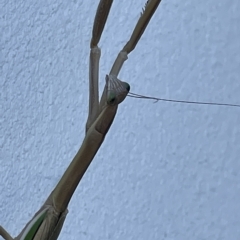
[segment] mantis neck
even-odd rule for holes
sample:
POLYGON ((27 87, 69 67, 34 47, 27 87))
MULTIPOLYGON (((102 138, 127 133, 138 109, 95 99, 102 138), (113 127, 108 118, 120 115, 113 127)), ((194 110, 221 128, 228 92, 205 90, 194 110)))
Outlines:
POLYGON ((111 125, 117 111, 117 106, 112 107, 108 107, 103 111, 94 123, 89 129, 84 139, 81 147, 73 159, 69 166, 56 186, 44 204, 52 204, 57 212, 61 213, 66 210, 71 198, 84 174, 94 157, 101 145, 109 128, 111 125))

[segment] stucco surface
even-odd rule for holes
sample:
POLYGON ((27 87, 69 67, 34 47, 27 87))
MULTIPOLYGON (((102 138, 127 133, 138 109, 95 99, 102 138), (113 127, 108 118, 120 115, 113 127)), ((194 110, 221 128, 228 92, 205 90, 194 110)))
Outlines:
MULTIPOLYGON (((120 239, 211 240, 240 240, 239 222, 240 218, 240 108, 205 106, 157 102, 127 98, 120 106, 117 116, 101 148, 79 186, 69 206, 69 212, 59 239, 120 239)), ((47 1, 25 0, 13 1, 3 0, 0 4, 0 222, 14 237, 18 234, 44 201, 61 176, 81 144, 88 108, 88 60, 91 28, 98 1, 47 1)), ((132 92, 148 95, 185 100, 240 103, 240 0, 181 1, 175 0, 163 0, 140 42, 122 69, 119 78, 130 83, 132 92)), ((133 1, 123 0, 114 2, 100 45, 102 49, 100 80, 102 89, 105 76, 118 52, 127 40, 139 16, 144 0, 133 1)))

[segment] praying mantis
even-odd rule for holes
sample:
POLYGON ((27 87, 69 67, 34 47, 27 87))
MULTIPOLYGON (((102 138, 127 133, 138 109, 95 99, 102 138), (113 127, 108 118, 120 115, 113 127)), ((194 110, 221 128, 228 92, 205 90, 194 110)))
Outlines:
MULTIPOLYGON (((155 118, 158 116, 154 115, 155 119, 157 119, 157 123, 156 121, 154 124, 157 129, 159 122, 159 118, 155 118)), ((163 113, 161 112, 162 117, 163 119, 166 117, 167 113, 167 111, 163 111, 163 113)), ((166 139, 165 139, 167 142, 170 141, 171 137, 166 134, 165 135, 166 139)), ((142 146, 142 149, 146 149, 147 147, 147 146, 143 148, 141 141, 139 141, 136 145, 142 146)), ((137 108, 142 108, 142 105, 136 105, 138 106, 133 105, 137 108)), ((146 167, 150 170, 151 163, 150 162, 148 166, 144 166, 146 167), (149 165, 149 169, 148 167, 149 165)), ((150 121, 153 117, 154 116, 150 114, 149 118, 151 118, 147 120, 149 120, 150 121)), ((148 159, 148 156, 143 155, 143 159, 148 159)), ((149 42, 150 43, 156 39, 150 39, 149 42)), ((125 143, 121 143, 121 147, 122 146, 126 146, 125 143)), ((163 151, 167 151, 166 148, 164 148, 160 150, 163 151)), ((125 164, 133 164, 127 160, 126 162, 128 162, 125 164)), ((122 171, 121 167, 121 163, 118 165, 120 165, 119 168, 120 168, 119 171, 122 171)), ((168 168, 167 164, 165 161, 166 166, 164 167, 168 168)), ((141 160, 140 163, 144 165, 144 164, 141 160)), ((141 65, 141 61, 140 60, 139 66, 141 65)), ((117 142, 117 138, 118 137, 114 138, 117 142)), ((195 107, 194 109, 191 111, 195 111, 195 107)), ((169 108, 169 111, 173 111, 175 110, 170 110, 169 108)), ((119 131, 119 134, 121 134, 121 131, 119 131)), ((132 134, 136 134, 134 131, 132 134)), ((155 171, 156 175, 158 175, 157 171, 156 173, 155 171)), ((187 129, 188 128, 186 126, 185 129, 187 129)), ((122 157, 118 157, 121 159, 122 159, 122 157)), ((154 81, 152 78, 151 81, 154 81)), ((165 127, 164 129, 166 129, 166 124, 165 127)), ((175 136, 178 137, 179 137, 179 135, 175 136)), ((146 171, 146 172, 150 172, 151 171, 146 171)), ((127 149, 125 148, 123 147, 123 149, 127 149)), ((146 151, 144 150, 144 152, 148 152, 146 151)), ((132 160, 131 158, 130 156, 130 160, 132 160)), ((175 166, 177 165, 173 165, 173 167, 175 166)), ((173 121, 174 123, 174 120, 170 120, 173 121)), ((150 81, 149 78, 148 81, 150 81)), ((185 121, 187 121, 186 118, 185 121)), ((182 125, 179 126, 182 127, 182 125)), ((185 131, 189 132, 187 130, 185 131)), ((151 133, 154 134, 154 132, 151 133)), ((119 145, 120 147, 120 144, 118 144, 119 145)), ((153 172, 152 174, 154 175, 153 172)), ((177 110, 179 110, 178 108, 177 110)), ((196 133, 198 133, 197 131, 196 133)), ((149 135, 151 135, 150 133, 149 135)), ((161 135, 160 133, 159 135, 161 135)), ((144 137, 143 135, 142 137, 144 137)), ((146 138, 148 138, 147 136, 146 138)), ((160 138, 162 138, 161 136, 160 138)), ((190 140, 189 142, 191 142, 190 140)), ((143 154, 145 153, 141 153, 143 154)), ((131 175, 133 175, 132 173, 131 175)), ((106 148, 107 150, 107 147, 106 148)), ((140 158, 139 159, 140 161, 140 158)), ((137 173, 136 174, 137 176, 137 173)), ((148 174, 147 175, 148 177, 148 174)), ((150 195, 151 197, 151 194, 150 195)))
MULTIPOLYGON (((136 26, 129 40, 118 55, 110 71, 109 75, 106 75, 106 84, 100 102, 99 101, 99 89, 98 85, 99 73, 99 62, 101 51, 98 46, 113 0, 100 0, 94 22, 92 33, 92 37, 90 45, 89 76, 89 113, 86 125, 86 134, 82 144, 78 152, 58 183, 40 209, 28 223, 19 235, 14 239, 25 240, 39 240, 43 239, 56 240, 59 235, 68 212, 68 205, 80 181, 101 145, 113 121, 117 111, 118 106, 125 98, 129 92, 130 88, 129 84, 118 79, 117 77, 121 69, 123 64, 127 59, 129 54, 135 47, 161 1, 162 0, 152 0, 147 2, 136 26)), ((2 227, 0 227, 0 234, 7 240, 13 239, 7 231, 2 227)))

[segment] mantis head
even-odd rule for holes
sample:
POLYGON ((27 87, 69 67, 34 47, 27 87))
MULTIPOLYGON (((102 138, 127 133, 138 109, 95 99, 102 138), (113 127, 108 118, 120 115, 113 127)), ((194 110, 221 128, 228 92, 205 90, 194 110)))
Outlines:
POLYGON ((116 105, 120 103, 125 99, 128 94, 130 90, 130 86, 129 84, 118 79, 116 76, 112 75, 106 75, 107 94, 107 104, 110 105, 116 105))

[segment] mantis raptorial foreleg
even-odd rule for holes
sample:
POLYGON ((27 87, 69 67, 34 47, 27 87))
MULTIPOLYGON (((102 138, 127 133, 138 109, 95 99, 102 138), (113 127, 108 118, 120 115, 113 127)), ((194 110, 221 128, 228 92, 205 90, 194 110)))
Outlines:
MULTIPOLYGON (((67 208, 72 196, 85 172, 90 164, 101 145, 113 121, 117 111, 118 105, 125 99, 131 87, 125 82, 120 81, 117 77, 120 70, 129 53, 134 49, 145 29, 149 21, 161 0, 152 0, 148 1, 142 14, 136 26, 130 39, 118 55, 113 65, 109 75, 106 76, 106 82, 100 103, 99 102, 98 84, 99 72, 99 63, 101 51, 98 46, 113 0, 101 0, 99 4, 94 22, 90 47, 89 86, 89 113, 86 125, 86 134, 82 144, 79 150, 60 180, 43 205, 40 209, 28 223, 16 239, 21 240, 40 240, 45 239, 56 240, 61 230, 68 211, 67 208)), ((11 236, 0 226, 0 234, 7 240, 12 240, 11 236)))
POLYGON ((127 57, 130 52, 133 51, 147 26, 150 20, 161 1, 162 0, 149 0, 145 5, 145 7, 135 27, 129 40, 123 48, 119 53, 111 69, 110 74, 116 75, 117 76, 125 60, 127 60, 127 57))
POLYGON ((99 114, 100 109, 99 108, 99 90, 98 86, 99 76, 99 62, 101 54, 101 50, 98 46, 106 21, 112 5, 113 0, 109 1, 103 1, 101 0, 100 2, 95 16, 94 23, 92 31, 92 37, 90 42, 90 46, 91 50, 90 50, 89 73, 89 112, 87 121, 86 126, 86 131, 88 130, 99 114))
MULTIPOLYGON (((145 5, 145 7, 135 27, 129 40, 123 48, 119 53, 110 71, 110 75, 113 75, 117 77, 122 67, 124 62, 128 59, 128 54, 132 51, 133 51, 147 26, 150 20, 161 1, 162 0, 149 0, 145 5)), ((100 105, 101 107, 104 103, 104 98, 101 98, 100 105)), ((106 89, 104 89, 104 91, 103 96, 105 93, 106 89)))

